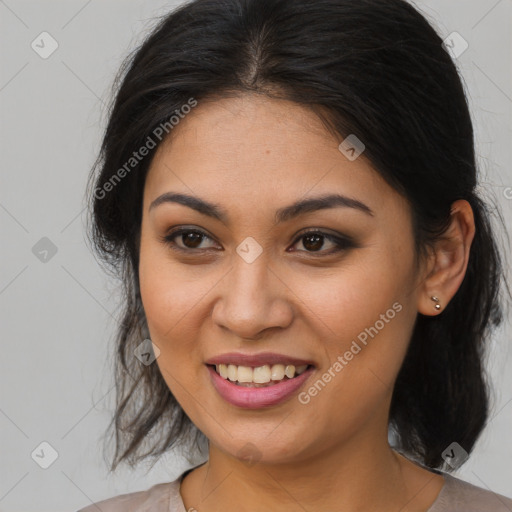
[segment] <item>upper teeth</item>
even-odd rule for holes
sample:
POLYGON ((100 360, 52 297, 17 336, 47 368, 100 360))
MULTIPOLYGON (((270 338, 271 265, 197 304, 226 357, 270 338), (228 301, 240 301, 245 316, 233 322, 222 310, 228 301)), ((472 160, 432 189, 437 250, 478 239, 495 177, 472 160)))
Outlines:
POLYGON ((216 367, 216 371, 224 378, 233 381, 252 383, 269 383, 271 380, 276 381, 282 380, 286 376, 291 379, 297 374, 298 376, 305 371, 308 365, 299 366, 278 364, 272 365, 266 365, 254 368, 245 366, 228 365, 219 363, 216 367))

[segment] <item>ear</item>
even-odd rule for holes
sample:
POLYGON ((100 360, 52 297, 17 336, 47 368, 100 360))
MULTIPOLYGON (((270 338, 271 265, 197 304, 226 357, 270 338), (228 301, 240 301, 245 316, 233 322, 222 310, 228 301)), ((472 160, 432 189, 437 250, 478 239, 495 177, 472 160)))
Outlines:
POLYGON ((458 290, 464 278, 469 260, 470 247, 474 237, 475 229, 473 211, 467 200, 457 200, 451 206, 451 222, 447 230, 440 239, 436 241, 427 263, 427 274, 418 290, 418 311, 425 315, 436 315, 442 312, 458 290), (437 310, 436 303, 440 306, 437 310))

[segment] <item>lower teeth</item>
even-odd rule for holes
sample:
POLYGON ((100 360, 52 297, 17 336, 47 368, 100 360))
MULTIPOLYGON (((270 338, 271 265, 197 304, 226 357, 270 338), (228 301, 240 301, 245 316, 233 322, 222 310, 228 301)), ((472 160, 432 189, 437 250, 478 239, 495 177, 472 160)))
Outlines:
POLYGON ((235 382, 236 385, 244 387, 253 387, 255 388, 266 387, 274 385, 289 379, 286 375, 284 378, 278 381, 271 381, 267 383, 252 383, 254 382, 249 383, 245 383, 235 382))

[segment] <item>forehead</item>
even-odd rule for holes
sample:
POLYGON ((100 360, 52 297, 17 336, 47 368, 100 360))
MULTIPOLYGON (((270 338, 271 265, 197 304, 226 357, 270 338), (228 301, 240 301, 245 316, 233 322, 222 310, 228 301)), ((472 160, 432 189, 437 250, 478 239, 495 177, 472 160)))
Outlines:
POLYGON ((236 156, 241 159, 246 155, 246 160, 264 158, 264 155, 272 154, 272 160, 300 156, 302 160, 307 153, 317 153, 330 146, 337 145, 336 140, 325 128, 316 114, 308 108, 290 101, 274 99, 258 94, 249 93, 226 98, 203 100, 172 129, 169 136, 159 149, 163 151, 171 149, 176 157, 181 156, 180 152, 193 148, 201 153, 209 152, 213 155, 225 158, 236 156), (310 142, 304 145, 305 139, 310 142))
POLYGON ((199 196, 203 198, 217 198, 215 202, 244 205, 258 204, 268 200, 273 204, 290 203, 300 197, 313 194, 337 192, 374 202, 377 195, 381 204, 387 200, 400 200, 397 195, 362 156, 352 161, 346 158, 338 148, 342 138, 337 139, 325 127, 317 115, 308 108, 289 101, 272 99, 256 94, 246 95, 201 102, 174 127, 168 137, 158 148, 147 176, 144 195, 145 207, 158 195, 171 190, 199 196))

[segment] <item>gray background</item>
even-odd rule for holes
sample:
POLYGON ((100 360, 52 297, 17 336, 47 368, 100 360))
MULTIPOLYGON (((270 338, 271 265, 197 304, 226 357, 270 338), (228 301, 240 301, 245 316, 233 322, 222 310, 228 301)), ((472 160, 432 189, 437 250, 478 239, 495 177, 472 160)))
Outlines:
MULTIPOLYGON (((2 232, 2 260, 0 268, 0 292, 2 351, 0 362, 0 423, 1 435, 0 512, 72 511, 109 496, 148 488, 152 484, 175 479, 189 464, 175 454, 164 457, 148 474, 144 466, 135 472, 120 470, 116 476, 107 477, 100 441, 111 415, 114 395, 110 366, 113 352, 112 339, 117 317, 115 284, 105 276, 84 242, 84 195, 86 179, 97 152, 105 119, 103 102, 108 99, 110 85, 122 59, 143 37, 154 24, 154 17, 167 11, 175 2, 139 0, 0 1, 0 41, 2 52, 0 75, 0 125, 1 157, 0 220, 2 232), (51 34, 60 46, 51 56, 44 60, 30 46, 43 30, 51 34), (32 248, 46 236, 58 251, 37 257, 32 248), (51 451, 39 445, 46 440, 59 456, 46 470, 39 466, 51 451)), ((512 0, 439 0, 416 2, 444 38, 456 30, 470 45, 457 59, 470 99, 477 140, 477 151, 486 196, 498 201, 512 233, 511 108, 511 34, 512 0)), ((469 461, 454 474, 479 486, 512 496, 512 373, 511 327, 509 318, 493 342, 488 366, 496 390, 492 419, 469 461)))

